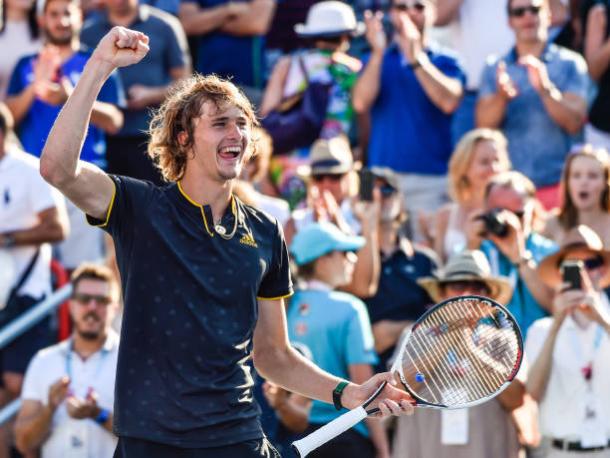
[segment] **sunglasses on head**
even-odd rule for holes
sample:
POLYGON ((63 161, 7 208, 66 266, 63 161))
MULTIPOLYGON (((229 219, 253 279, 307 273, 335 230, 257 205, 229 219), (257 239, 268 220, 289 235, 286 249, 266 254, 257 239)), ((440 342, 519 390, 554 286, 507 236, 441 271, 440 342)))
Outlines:
POLYGON ((394 9, 402 12, 406 12, 410 9, 414 9, 419 12, 423 12, 425 9, 425 4, 421 2, 416 2, 411 4, 405 3, 396 3, 392 5, 392 9, 394 9))
POLYGON ((537 15, 540 11, 541 10, 541 6, 533 5, 528 6, 511 8, 509 12, 510 16, 515 17, 522 17, 528 12, 532 13, 533 15, 537 15))
POLYGON ((92 295, 84 293, 75 293, 71 298, 82 305, 86 305, 93 301, 98 305, 106 306, 110 304, 111 300, 110 296, 98 295, 92 295))
POLYGON ((322 182, 328 179, 328 180, 333 181, 338 181, 342 179, 344 175, 345 174, 337 174, 324 173, 320 174, 312 175, 312 180, 315 182, 322 182))
POLYGON ((441 284, 445 289, 448 289, 459 294, 464 294, 462 293, 468 292, 472 294, 479 295, 488 296, 491 292, 489 288, 485 282, 474 280, 463 280, 461 281, 455 281, 445 282, 441 284))

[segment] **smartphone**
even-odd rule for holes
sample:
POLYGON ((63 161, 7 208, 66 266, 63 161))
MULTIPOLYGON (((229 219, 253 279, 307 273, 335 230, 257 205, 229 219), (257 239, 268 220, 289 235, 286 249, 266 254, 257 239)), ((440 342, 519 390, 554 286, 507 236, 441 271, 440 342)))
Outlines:
POLYGON ((579 260, 567 260, 561 263, 561 270, 563 282, 564 283, 571 285, 567 288, 573 290, 573 289, 578 290, 582 289, 582 278, 581 274, 584 268, 583 266, 583 262, 579 260))
POLYGON ((360 193, 359 191, 360 200, 369 202, 373 200, 373 195, 374 175, 369 168, 363 168, 360 173, 360 193))

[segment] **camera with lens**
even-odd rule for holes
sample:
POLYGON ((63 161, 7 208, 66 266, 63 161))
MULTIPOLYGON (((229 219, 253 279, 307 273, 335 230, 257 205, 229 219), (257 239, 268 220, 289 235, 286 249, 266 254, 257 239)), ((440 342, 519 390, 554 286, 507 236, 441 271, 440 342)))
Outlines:
POLYGON ((508 225, 504 219, 501 215, 502 209, 495 208, 491 210, 484 214, 478 218, 483 221, 485 226, 485 232, 496 236, 502 238, 507 236, 509 231, 508 225))

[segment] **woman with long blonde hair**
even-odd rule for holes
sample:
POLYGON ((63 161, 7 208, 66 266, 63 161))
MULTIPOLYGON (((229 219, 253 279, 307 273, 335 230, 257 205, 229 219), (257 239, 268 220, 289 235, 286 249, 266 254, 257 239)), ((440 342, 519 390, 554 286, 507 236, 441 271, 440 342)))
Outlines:
POLYGON ((562 200, 561 207, 548 220, 544 231, 544 235, 560 243, 567 232, 578 225, 583 224, 592 228, 600 237, 606 247, 610 245, 610 157, 608 151, 602 148, 594 148, 591 144, 586 144, 574 151, 567 157, 562 174, 560 185, 562 200))
POLYGON ((507 150, 507 140, 500 131, 486 128, 480 128, 471 131, 464 135, 457 145, 449 163, 449 194, 453 201, 444 206, 438 211, 435 218, 434 249, 442 260, 447 260, 451 254, 461 251, 466 247, 466 237, 463 229, 472 213, 481 210, 484 206, 484 193, 487 182, 493 175, 510 169, 511 165, 507 150))

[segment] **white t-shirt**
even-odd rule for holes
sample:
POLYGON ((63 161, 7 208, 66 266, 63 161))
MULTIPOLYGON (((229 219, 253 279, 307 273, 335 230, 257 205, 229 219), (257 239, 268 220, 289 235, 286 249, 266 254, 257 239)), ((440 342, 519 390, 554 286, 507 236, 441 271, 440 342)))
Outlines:
MULTIPOLYGON (((32 228, 38 224, 38 214, 43 211, 55 207, 63 209, 65 202, 62 195, 43 180, 39 173, 39 160, 33 156, 20 151, 15 148, 11 148, 6 151, 5 157, 0 160, 0 233, 4 233, 32 228)), ((51 292, 50 272, 51 248, 50 244, 43 244, 37 261, 28 279, 18 293, 38 298, 51 292)), ((10 248, 0 248, 12 255, 15 265, 16 281, 24 271, 36 252, 36 246, 21 246, 10 248)))
MULTIPOLYGON (((63 376, 69 376, 71 380, 70 389, 77 397, 85 398, 89 389, 93 389, 98 395, 98 406, 112 411, 114 400, 114 390, 119 340, 118 334, 111 330, 102 349, 84 361, 71 349, 71 339, 39 351, 30 363, 25 376, 21 399, 38 401, 44 405, 48 404, 48 395, 49 387, 63 376)), ((77 420, 69 416, 63 402, 53 414, 50 437, 43 444, 41 458, 93 458, 112 457, 117 443, 117 438, 100 425, 89 419, 77 420)))
POLYGON ((482 72, 486 60, 491 54, 504 55, 514 44, 515 39, 513 31, 509 28, 506 7, 506 0, 464 0, 460 8, 458 20, 449 25, 450 46, 460 55, 467 78, 466 89, 473 90, 478 89, 482 72))
POLYGON ((0 101, 5 99, 12 72, 16 64, 21 57, 38 52, 41 47, 41 42, 39 39, 31 40, 29 28, 27 21, 20 21, 16 22, 7 20, 2 34, 0 34, 0 48, 3 52, 0 52, 0 101))
MULTIPOLYGON (((583 330, 569 315, 562 325, 556 338, 550 375, 544 396, 540 403, 540 428, 543 436, 574 441, 582 441, 582 427, 585 413, 588 385, 581 370, 592 360, 592 375, 590 383, 593 399, 598 408, 596 413, 599 417, 607 440, 610 436, 610 338, 596 323, 591 323, 583 330)), ((529 367, 533 366, 546 340, 553 322, 552 316, 534 321, 528 331, 525 346, 525 355, 529 363, 529 367)))

